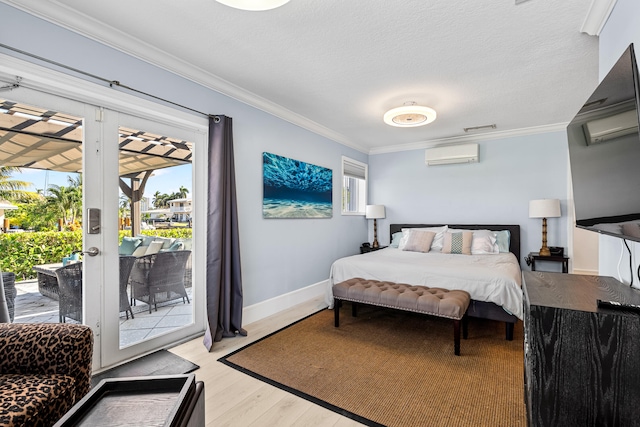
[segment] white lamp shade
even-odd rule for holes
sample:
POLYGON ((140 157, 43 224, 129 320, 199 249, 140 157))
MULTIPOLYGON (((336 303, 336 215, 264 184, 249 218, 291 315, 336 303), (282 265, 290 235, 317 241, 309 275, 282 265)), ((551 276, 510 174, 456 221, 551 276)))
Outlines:
POLYGON ((529 203, 529 218, 548 218, 559 217, 561 216, 560 201, 559 199, 542 199, 538 200, 531 200, 529 203))
POLYGON ((365 213, 366 219, 380 219, 385 218, 385 206, 383 205, 368 205, 367 204, 365 213))

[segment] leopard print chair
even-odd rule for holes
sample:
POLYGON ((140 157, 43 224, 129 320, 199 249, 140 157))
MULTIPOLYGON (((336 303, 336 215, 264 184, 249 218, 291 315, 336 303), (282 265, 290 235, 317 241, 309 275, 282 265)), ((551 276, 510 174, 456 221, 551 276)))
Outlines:
POLYGON ((51 426, 90 390, 91 383, 93 340, 93 332, 88 326, 76 324, 4 324, 0 325, 0 426, 51 426))

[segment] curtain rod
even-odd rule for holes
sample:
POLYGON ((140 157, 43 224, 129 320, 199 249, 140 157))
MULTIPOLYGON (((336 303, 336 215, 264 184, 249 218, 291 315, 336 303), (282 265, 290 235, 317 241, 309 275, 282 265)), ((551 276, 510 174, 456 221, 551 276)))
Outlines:
MULTIPOLYGON (((47 63, 97 80, 108 84, 112 88, 116 86, 132 92, 152 98, 178 107, 184 109, 197 113, 206 117, 214 117, 214 116, 166 99, 131 87, 123 84, 116 80, 112 80, 75 68, 26 51, 0 43, 0 47, 47 63)), ((13 85, 18 88, 21 84, 18 82, 13 85)))

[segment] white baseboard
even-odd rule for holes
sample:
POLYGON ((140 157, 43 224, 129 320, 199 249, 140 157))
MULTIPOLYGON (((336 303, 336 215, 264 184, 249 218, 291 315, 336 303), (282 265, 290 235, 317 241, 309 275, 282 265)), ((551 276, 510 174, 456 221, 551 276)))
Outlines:
POLYGON ((586 275, 599 275, 599 272, 596 270, 578 269, 574 268, 571 273, 573 274, 586 275))
POLYGON ((277 297, 243 308, 243 324, 249 324, 290 308, 296 305, 320 296, 324 296, 328 285, 328 279, 277 297))

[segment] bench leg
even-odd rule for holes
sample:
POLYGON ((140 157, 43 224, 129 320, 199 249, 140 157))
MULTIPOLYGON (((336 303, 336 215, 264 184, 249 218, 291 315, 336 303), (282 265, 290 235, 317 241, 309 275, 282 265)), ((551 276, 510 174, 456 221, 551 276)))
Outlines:
POLYGON ((463 339, 467 339, 468 337, 468 317, 466 314, 463 316, 462 323, 462 333, 463 339))
POLYGON ((506 340, 511 341, 513 340, 514 327, 514 323, 508 322, 506 322, 506 340))
POLYGON ((340 300, 334 299, 334 325, 335 327, 339 327, 339 313, 341 302, 340 300))
POLYGON ((461 355, 460 354, 460 320, 454 320, 454 354, 457 356, 461 355))
POLYGON ((352 317, 357 317, 357 303, 352 301, 351 303, 352 307, 352 317))

